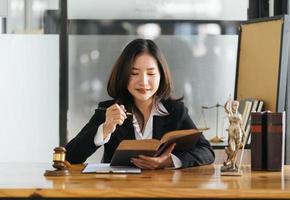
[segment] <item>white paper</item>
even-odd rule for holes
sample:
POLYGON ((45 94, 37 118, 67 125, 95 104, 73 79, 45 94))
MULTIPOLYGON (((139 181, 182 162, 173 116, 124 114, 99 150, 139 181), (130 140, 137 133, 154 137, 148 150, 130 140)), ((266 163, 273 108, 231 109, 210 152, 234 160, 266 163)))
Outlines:
POLYGON ((135 167, 123 166, 110 166, 110 163, 95 163, 91 164, 87 164, 87 165, 82 172, 83 173, 126 173, 130 174, 133 173, 141 173, 141 169, 135 167))

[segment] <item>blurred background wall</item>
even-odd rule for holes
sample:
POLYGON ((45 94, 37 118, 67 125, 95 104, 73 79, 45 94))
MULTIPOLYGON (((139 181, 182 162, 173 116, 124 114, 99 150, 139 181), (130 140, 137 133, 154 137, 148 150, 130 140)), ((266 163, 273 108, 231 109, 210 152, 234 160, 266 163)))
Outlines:
MULTIPOLYGON (((0 86, 1 90, 0 107, 0 147, 0 161, 30 162, 50 162, 52 158, 53 148, 59 144, 63 145, 77 134, 93 114, 98 102, 109 98, 106 92, 106 86, 112 66, 126 44, 133 39, 141 37, 154 40, 161 48, 169 64, 174 80, 174 94, 178 97, 183 96, 191 117, 198 127, 210 129, 203 134, 209 139, 217 135, 226 141, 226 133, 227 121, 222 107, 229 95, 234 96, 239 25, 249 19, 279 14, 278 11, 288 12, 289 5, 280 4, 274 1, 222 0, 126 0, 120 1, 114 0, 0 0, 0 86), (214 108, 204 110, 205 106, 214 108), (9 148, 9 155, 5 150, 9 148)), ((87 161, 92 162, 100 161, 102 154, 102 148, 87 161)))

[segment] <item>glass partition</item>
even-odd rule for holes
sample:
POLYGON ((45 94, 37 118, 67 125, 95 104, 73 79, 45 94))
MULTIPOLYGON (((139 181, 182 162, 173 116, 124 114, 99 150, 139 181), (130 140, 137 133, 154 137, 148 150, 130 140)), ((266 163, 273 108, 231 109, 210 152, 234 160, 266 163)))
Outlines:
MULTIPOLYGON (((204 119, 211 128, 205 135, 209 138, 215 136, 216 109, 202 111, 202 106, 212 106, 218 103, 223 104, 230 94, 234 96, 235 69, 236 61, 237 43, 238 37, 234 35, 227 36, 223 35, 214 36, 206 35, 178 36, 171 36, 165 35, 154 39, 164 53, 171 70, 174 82, 174 93, 176 97, 184 96, 184 100, 189 110, 190 115, 198 127, 205 127, 204 119), (201 116, 203 111, 206 116, 201 116)), ((125 45, 138 36, 108 35, 71 35, 69 39, 70 49, 69 66, 69 112, 68 116, 69 138, 70 140, 88 120, 92 115, 99 101, 110 99, 105 88, 113 65, 115 61, 120 54, 125 45)), ((219 123, 220 128, 218 131, 222 132, 222 119, 219 123)))
POLYGON ((44 30, 46 13, 52 11, 57 11, 59 7, 59 0, 9 0, 7 8, 8 12, 7 17, 7 33, 18 33, 39 34, 43 34, 44 30))
POLYGON ((2 149, 0 156, 1 162, 50 162, 54 147, 58 146, 59 138, 59 77, 58 73, 59 69, 59 65, 58 44, 59 40, 58 36, 52 35, 47 36, 39 35, 34 35, 4 34, 0 36, 0 64, 0 89, 1 93, 0 108, 1 112, 0 117, 1 124, 0 129, 0 145, 2 149))
MULTIPOLYGON (((156 0, 143 1, 127 0, 122 2, 113 0, 103 1, 83 0, 85 1, 69 0, 68 4, 69 34, 69 99, 68 122, 68 139, 73 138, 88 121, 93 114, 98 102, 109 98, 106 91, 106 86, 112 66, 126 44, 133 39, 140 37, 154 40, 162 49, 169 63, 174 81, 174 93, 176 97, 184 96, 184 100, 189 110, 190 115, 199 128, 211 128, 203 134, 210 140, 217 134, 226 140, 227 135, 225 131, 227 124, 222 106, 230 95, 234 96, 238 37, 238 25, 247 18, 248 1, 241 0, 237 1, 223 0, 200 0, 194 1, 186 0, 176 1, 156 0), (206 110, 205 107, 213 107, 206 110)), ((102 156, 102 149, 88 160, 90 161, 99 161, 102 156)))
POLYGON ((1 93, 0 108, 1 111, 0 116, 1 125, 0 130, 0 145, 2 150, 9 149, 9 151, 0 151, 0 158, 1 162, 51 162, 53 150, 59 143, 59 70, 60 66, 59 49, 59 36, 56 31, 52 31, 50 26, 46 22, 47 12, 58 12, 59 6, 59 0, 0 0, 0 88, 1 93), (50 35, 46 34, 45 29, 50 31, 50 35))
POLYGON ((158 19, 171 20, 236 20, 247 20, 247 16, 248 0, 193 0, 148 0, 144 1, 140 0, 127 0, 123 1, 115 0, 98 1, 92 0, 68 0, 68 19, 110 19, 108 20, 117 19, 139 19, 154 20, 158 19))

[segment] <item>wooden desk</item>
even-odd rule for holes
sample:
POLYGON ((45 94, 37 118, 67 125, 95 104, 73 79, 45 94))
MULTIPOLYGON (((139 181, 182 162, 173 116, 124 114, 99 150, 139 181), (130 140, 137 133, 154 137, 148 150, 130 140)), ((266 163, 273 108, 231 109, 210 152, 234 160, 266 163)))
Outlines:
POLYGON ((290 166, 286 166, 283 172, 251 172, 249 166, 243 166, 244 175, 240 177, 221 177, 219 172, 220 166, 214 165, 177 170, 166 170, 144 171, 140 174, 134 175, 118 174, 120 175, 104 174, 80 174, 83 165, 76 165, 71 168, 72 175, 65 177, 60 177, 48 178, 43 176, 45 169, 51 169, 50 164, 34 164, 0 163, 0 198, 15 197, 75 197, 106 198, 110 197, 119 198, 211 198, 264 198, 290 198, 290 166))

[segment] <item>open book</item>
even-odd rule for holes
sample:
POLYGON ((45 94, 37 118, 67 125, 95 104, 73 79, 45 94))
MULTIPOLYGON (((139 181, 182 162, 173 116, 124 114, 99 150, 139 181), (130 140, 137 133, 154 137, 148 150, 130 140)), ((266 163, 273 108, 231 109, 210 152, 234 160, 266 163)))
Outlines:
POLYGON ((189 129, 187 130, 181 130, 171 131, 164 134, 161 140, 154 139, 134 140, 124 140, 120 143, 115 152, 112 158, 111 162, 111 166, 132 166, 131 158, 136 158, 140 155, 153 156, 157 156, 161 155, 170 144, 176 143, 175 150, 188 150, 194 148, 199 140, 202 133, 199 129, 189 129))

